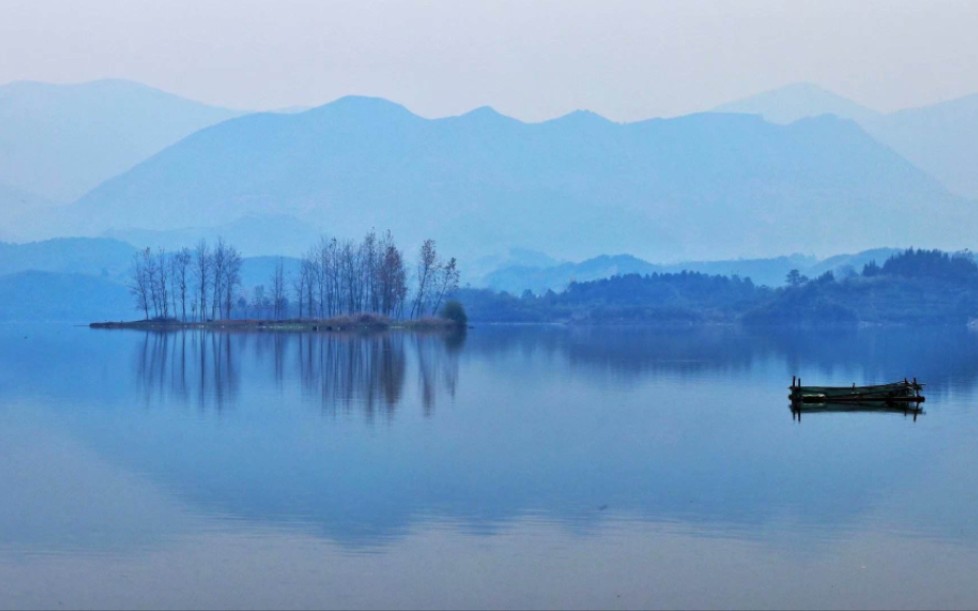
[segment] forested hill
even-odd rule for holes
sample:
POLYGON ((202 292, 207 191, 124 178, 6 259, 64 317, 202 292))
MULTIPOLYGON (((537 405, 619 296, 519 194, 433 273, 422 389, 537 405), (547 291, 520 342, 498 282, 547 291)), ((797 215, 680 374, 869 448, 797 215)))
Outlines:
POLYGON ((913 249, 898 253, 880 264, 870 261, 861 272, 837 279, 830 271, 812 280, 796 272, 789 274, 789 285, 778 290, 756 285, 749 279, 686 272, 675 274, 624 275, 598 281, 573 283, 562 293, 547 292, 539 296, 528 291, 519 297, 487 290, 463 290, 459 296, 468 309, 471 320, 509 322, 566 322, 588 324, 667 324, 742 323, 752 325, 956 324, 961 326, 978 316, 978 267, 970 254, 913 249))
POLYGON ((860 274, 841 279, 828 274, 813 280, 797 278, 794 285, 779 291, 775 298, 745 315, 744 321, 753 324, 819 324, 823 323, 918 324, 965 324, 978 316, 978 267, 971 256, 965 253, 952 255, 938 251, 908 250, 885 261, 882 265, 868 264, 860 274))
POLYGON ((630 274, 594 281, 573 283, 562 293, 548 291, 539 297, 528 290, 518 297, 502 292, 467 289, 459 292, 458 297, 465 305, 471 320, 506 322, 568 322, 593 324, 634 323, 688 324, 706 322, 732 322, 751 309, 769 301, 774 293, 770 288, 756 286, 751 280, 691 272, 672 274, 630 274))

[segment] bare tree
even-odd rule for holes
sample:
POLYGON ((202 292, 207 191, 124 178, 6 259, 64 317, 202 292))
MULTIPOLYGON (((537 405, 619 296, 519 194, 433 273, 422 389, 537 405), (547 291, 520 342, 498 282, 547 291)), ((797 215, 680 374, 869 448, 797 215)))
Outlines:
POLYGON ((212 294, 211 305, 212 313, 211 317, 215 319, 223 317, 224 295, 225 297, 226 289, 224 282, 226 278, 227 245, 220 236, 214 249, 211 261, 211 275, 212 279, 211 284, 212 294))
POLYGON ((346 240, 340 248, 338 265, 340 269, 342 286, 347 313, 352 314, 359 310, 361 305, 362 285, 359 273, 359 250, 351 240, 346 240))
POLYGON ((210 272, 212 265, 212 261, 208 245, 205 240, 201 239, 197 244, 194 250, 194 278, 196 282, 195 291, 197 297, 198 311, 200 320, 203 321, 207 315, 207 296, 210 285, 210 272))
POLYGON ((165 280, 161 283, 161 275, 163 271, 160 267, 160 259, 148 248, 143 251, 142 265, 148 286, 150 301, 154 318, 159 318, 164 310, 164 306, 162 299, 165 294, 165 280))
POLYGON ((327 285, 327 312, 328 316, 333 316, 339 313, 341 308, 341 290, 340 251, 340 245, 336 238, 331 238, 328 243, 326 256, 328 264, 326 267, 325 278, 327 285))
POLYGON ((305 315, 310 318, 316 315, 315 301, 316 289, 316 264, 314 260, 307 256, 301 262, 298 278, 295 283, 296 290, 299 304, 299 317, 303 318, 303 309, 305 306, 305 315))
POLYGON ((436 273, 433 289, 434 296, 431 314, 436 315, 445 296, 452 293, 458 289, 460 278, 460 273, 457 267, 456 259, 452 256, 446 264, 440 266, 436 273))
POLYGON ((272 280, 272 294, 273 316, 275 320, 280 320, 285 317, 284 310, 286 305, 284 265, 281 256, 276 263, 272 280))
POLYGON ((169 317, 170 290, 169 279, 169 265, 168 258, 164 249, 161 246, 158 250, 153 267, 155 272, 153 276, 154 280, 154 291, 157 296, 156 300, 159 305, 159 310, 157 315, 165 319, 169 317))
MULTIPOLYGON (((238 250, 233 246, 228 246, 225 246, 225 257, 223 271, 223 278, 222 285, 224 289, 224 318, 231 318, 232 308, 235 302, 233 298, 235 290, 240 286, 241 282, 240 272, 242 264, 242 258, 238 250)), ((237 301, 247 303, 247 299, 242 297, 237 301)))
MULTIPOLYGON (((408 304, 408 275, 402 254, 389 231, 380 236, 370 230, 360 242, 323 237, 303 258, 296 275, 287 277, 283 259, 278 260, 269 284, 241 288, 242 257, 237 249, 219 237, 212 249, 205 240, 200 240, 193 249, 185 248, 169 255, 162 247, 155 252, 147 248, 134 257, 130 290, 145 318, 179 316, 182 320, 230 318, 239 311, 245 315, 249 312, 260 318, 274 317, 280 319, 289 316, 290 289, 294 292, 298 305, 298 316, 324 318, 342 313, 373 312, 400 318, 408 304)), ((455 258, 443 264, 436 250, 434 241, 429 239, 420 248, 415 276, 417 284, 410 310, 411 318, 433 314, 458 286, 459 274, 455 258)))
POLYGON ((173 280, 175 284, 174 289, 175 297, 179 297, 181 320, 187 321, 187 302, 189 283, 189 270, 192 260, 192 255, 191 250, 185 247, 174 253, 171 259, 171 267, 173 280))
POLYGON ((414 318, 423 315, 426 305, 430 298, 431 285, 438 268, 438 258, 434 240, 426 239, 420 248, 417 272, 417 287, 414 301, 412 306, 411 317, 414 318))
MULTIPOLYGON (((322 269, 320 262, 320 248, 314 245, 306 252, 301 263, 300 273, 304 275, 303 283, 305 290, 303 297, 306 301, 306 311, 308 317, 322 317, 322 298, 323 294, 322 269), (319 308, 317 313, 316 302, 316 296, 320 297, 318 304, 319 308)), ((321 237, 320 246, 324 243, 321 237)))
POLYGON ((379 309, 379 300, 376 288, 377 276, 377 271, 379 264, 378 241, 375 231, 370 231, 365 236, 358 250, 358 261, 360 265, 361 287, 361 301, 360 308, 376 313, 379 309))
POLYGON ((300 266, 299 273, 292 278, 293 289, 295 292, 298 305, 298 318, 302 320, 304 311, 303 308, 307 279, 306 267, 303 262, 300 266))
POLYGON ((312 271, 318 297, 318 316, 322 318, 332 315, 334 298, 330 276, 334 261, 334 247, 330 246, 335 243, 335 239, 329 240, 326 236, 322 236, 316 248, 310 253, 309 258, 313 265, 312 271))
POLYGON ((266 294, 264 285, 258 285, 253 288, 252 301, 251 305, 253 317, 259 319, 266 318, 269 304, 268 298, 266 294))
POLYGON ((144 312, 144 319, 149 320, 149 310, 151 301, 150 288, 150 280, 146 264, 147 260, 151 258, 149 248, 146 248, 133 256, 132 279, 129 290, 136 300, 136 308, 144 312))
POLYGON ((394 243, 391 233, 387 232, 380 244, 381 257, 376 274, 376 292, 378 296, 378 311, 386 316, 394 316, 398 315, 407 291, 406 275, 401 254, 394 243))

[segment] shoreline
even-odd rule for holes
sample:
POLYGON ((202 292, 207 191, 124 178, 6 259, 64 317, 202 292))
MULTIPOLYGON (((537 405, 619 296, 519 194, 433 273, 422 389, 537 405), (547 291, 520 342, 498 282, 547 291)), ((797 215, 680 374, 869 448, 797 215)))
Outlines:
POLYGON ((414 320, 393 320, 385 317, 367 314, 349 316, 342 316, 325 319, 294 319, 272 320, 248 319, 227 319, 202 321, 150 320, 90 322, 88 326, 92 329, 118 329, 166 331, 201 330, 248 331, 335 332, 348 332, 352 331, 371 332, 404 330, 419 331, 455 331, 467 329, 467 325, 460 325, 454 321, 443 318, 426 318, 414 320))

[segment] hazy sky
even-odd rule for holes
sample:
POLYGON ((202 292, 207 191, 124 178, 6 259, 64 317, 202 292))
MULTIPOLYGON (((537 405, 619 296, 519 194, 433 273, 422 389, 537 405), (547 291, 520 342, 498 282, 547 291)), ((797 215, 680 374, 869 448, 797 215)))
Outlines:
POLYGON ((902 0, 874 1, 584 1, 356 1, 158 0, 0 0, 0 83, 16 80, 75 82, 109 77, 131 79, 198 100, 236 108, 259 109, 320 104, 350 93, 384 96, 428 117, 457 114, 485 104, 523 120, 540 120, 585 107, 619 121, 683 114, 793 82, 811 81, 881 111, 921 105, 978 92, 978 1, 902 0))

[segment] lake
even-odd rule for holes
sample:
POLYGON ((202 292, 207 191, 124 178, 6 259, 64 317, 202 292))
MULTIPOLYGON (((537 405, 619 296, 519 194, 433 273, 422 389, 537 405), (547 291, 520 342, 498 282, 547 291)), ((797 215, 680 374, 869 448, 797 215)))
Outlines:
POLYGON ((103 608, 715 608, 975 608, 978 598, 978 334, 950 328, 750 331, 721 327, 670 329, 479 325, 463 335, 393 333, 374 335, 109 331, 72 325, 0 325, 0 605, 4 608, 98 607, 103 608), (809 384, 866 384, 915 377, 926 383, 924 413, 813 413, 794 419, 786 398, 792 374, 809 384))

